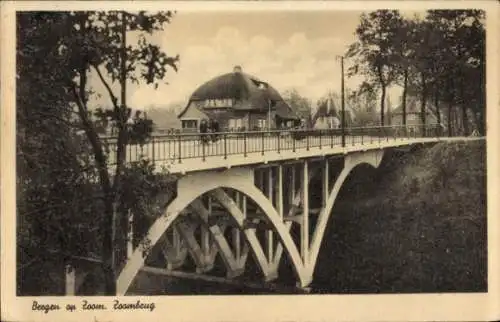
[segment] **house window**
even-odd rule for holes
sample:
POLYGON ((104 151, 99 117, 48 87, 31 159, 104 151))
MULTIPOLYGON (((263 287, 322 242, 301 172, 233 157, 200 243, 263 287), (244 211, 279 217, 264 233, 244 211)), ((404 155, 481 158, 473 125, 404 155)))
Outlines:
POLYGON ((197 128, 198 126, 198 121, 196 120, 182 120, 182 128, 186 129, 190 129, 197 128))
POLYGON ((233 128, 234 129, 239 128, 243 126, 243 121, 240 117, 239 119, 229 119, 229 128, 233 128))

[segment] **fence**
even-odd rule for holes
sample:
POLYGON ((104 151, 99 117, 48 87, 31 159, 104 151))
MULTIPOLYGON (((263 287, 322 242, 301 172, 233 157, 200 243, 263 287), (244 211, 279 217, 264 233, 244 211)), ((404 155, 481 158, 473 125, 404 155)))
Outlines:
MULTIPOLYGON (((198 133, 188 133, 154 136, 150 137, 145 144, 127 144, 127 162, 133 162, 145 158, 155 161, 176 161, 181 162, 185 159, 192 158, 201 158, 203 162, 208 157, 219 156, 225 158, 234 155, 242 155, 246 157, 251 154, 259 153, 263 155, 267 152, 272 151, 279 153, 283 151, 295 151, 299 149, 307 149, 316 148, 320 149, 361 144, 370 144, 422 137, 440 137, 444 135, 444 128, 439 124, 429 124, 424 126, 420 125, 414 126, 392 126, 358 127, 346 128, 342 134, 342 129, 323 129, 319 130, 307 129, 233 132, 208 133, 204 134, 198 133)), ((105 145, 109 150, 110 165, 114 163, 116 151, 116 138, 105 138, 105 145)))

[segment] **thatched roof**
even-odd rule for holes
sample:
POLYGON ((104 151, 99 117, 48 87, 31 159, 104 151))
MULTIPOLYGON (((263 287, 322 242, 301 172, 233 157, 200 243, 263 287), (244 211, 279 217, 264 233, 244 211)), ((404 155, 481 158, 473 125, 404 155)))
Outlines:
POLYGON ((223 74, 208 81, 196 89, 189 99, 193 101, 211 99, 220 99, 235 98, 241 100, 248 100, 257 107, 261 107, 260 103, 264 103, 264 106, 267 106, 265 102, 269 99, 273 101, 282 101, 283 99, 276 89, 255 77, 242 72, 233 72, 231 73, 223 74), (263 85, 265 89, 258 88, 263 85))
POLYGON ((251 75, 242 72, 240 67, 234 71, 213 78, 197 88, 192 94, 186 107, 179 115, 180 118, 191 102, 202 101, 212 99, 237 99, 231 108, 237 110, 250 110, 264 112, 268 110, 270 104, 277 112, 280 117, 288 119, 298 118, 296 114, 283 99, 278 91, 267 83, 251 75))

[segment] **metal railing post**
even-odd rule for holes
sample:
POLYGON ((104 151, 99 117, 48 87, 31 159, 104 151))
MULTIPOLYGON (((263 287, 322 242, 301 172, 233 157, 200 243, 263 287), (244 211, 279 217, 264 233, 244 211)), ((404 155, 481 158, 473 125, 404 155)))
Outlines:
POLYGON ((203 140, 201 141, 202 149, 202 161, 205 161, 206 160, 205 155, 206 157, 206 153, 205 150, 206 146, 203 140))
POLYGON ((247 133, 245 132, 243 133, 244 149, 244 157, 247 157, 247 146, 246 148, 247 143, 246 139, 247 137, 247 133))
POLYGON ((182 163, 181 152, 182 152, 181 145, 182 141, 181 140, 181 135, 179 134, 177 134, 178 138, 178 145, 179 145, 178 149, 179 155, 178 160, 179 158, 179 163, 182 163))
POLYGON ((322 130, 319 130, 319 149, 322 149, 322 130))
POLYGON ((306 130, 305 134, 306 132, 306 150, 309 151, 309 134, 306 130))
POLYGON ((277 133, 277 146, 278 144, 277 151, 279 155, 280 152, 280 143, 281 133, 279 130, 277 133))
POLYGON ((155 162, 155 138, 154 136, 150 137, 152 138, 152 160, 154 164, 155 162))
POLYGON ((224 141, 224 159, 227 159, 227 133, 224 133, 223 137, 224 141))
POLYGON ((297 151, 296 150, 295 138, 293 133, 296 133, 295 130, 292 130, 292 137, 291 135, 293 146, 293 152, 297 151))
POLYGON ((265 132, 263 131, 262 130, 261 135, 262 147, 261 151, 261 155, 264 155, 264 151, 265 139, 265 132))

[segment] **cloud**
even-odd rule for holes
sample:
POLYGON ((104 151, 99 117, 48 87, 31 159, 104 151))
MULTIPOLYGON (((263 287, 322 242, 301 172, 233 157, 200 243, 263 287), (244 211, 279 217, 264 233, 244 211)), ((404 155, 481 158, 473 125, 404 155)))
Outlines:
MULTIPOLYGON (((231 72, 234 65, 241 65, 244 71, 270 83, 281 92, 293 88, 299 90, 302 95, 316 101, 330 90, 340 92, 340 63, 336 57, 344 53, 347 47, 353 40, 351 33, 347 32, 345 37, 333 37, 329 36, 310 38, 306 31, 289 34, 281 38, 272 38, 265 34, 244 33, 232 26, 222 26, 211 37, 207 37, 194 43, 186 41, 184 45, 174 43, 166 33, 161 45, 170 52, 174 51, 179 54, 181 59, 178 73, 169 70, 166 78, 170 85, 161 85, 156 91, 151 87, 144 86, 138 87, 134 85, 129 86, 129 104, 136 107, 152 105, 167 105, 172 102, 187 101, 191 93, 199 86, 210 79, 224 73, 231 72)), ((346 86, 355 87, 360 83, 359 79, 346 79, 346 86)))

